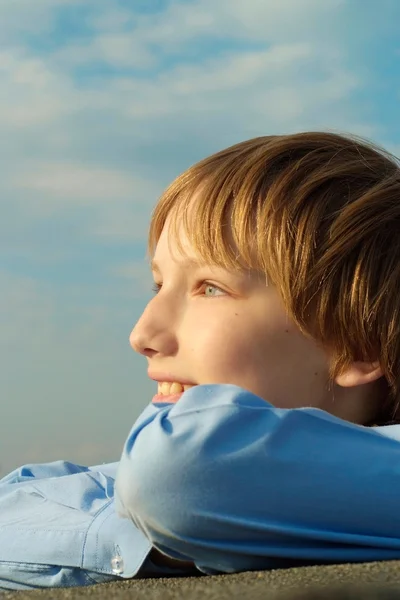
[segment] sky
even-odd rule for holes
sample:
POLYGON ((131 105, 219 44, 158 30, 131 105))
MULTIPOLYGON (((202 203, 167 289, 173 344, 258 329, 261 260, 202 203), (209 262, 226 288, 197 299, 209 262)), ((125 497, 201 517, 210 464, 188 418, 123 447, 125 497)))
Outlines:
POLYGON ((156 385, 146 377, 147 361, 132 351, 128 341, 130 331, 151 296, 152 282, 146 256, 146 236, 151 212, 164 187, 191 164, 220 149, 255 136, 309 130, 325 130, 354 133, 371 139, 399 156, 400 152, 400 2, 393 0, 145 0, 0 0, 0 383, 2 407, 0 426, 0 475, 26 463, 68 460, 86 465, 118 460, 129 430, 154 393, 156 385))

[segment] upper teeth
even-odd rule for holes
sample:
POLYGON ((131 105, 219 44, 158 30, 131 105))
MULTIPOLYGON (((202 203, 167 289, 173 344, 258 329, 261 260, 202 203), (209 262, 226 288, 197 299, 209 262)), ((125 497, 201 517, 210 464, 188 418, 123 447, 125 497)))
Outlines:
POLYGON ((190 385, 183 385, 178 382, 162 382, 158 384, 158 394, 166 395, 177 394, 181 393, 194 386, 190 385))

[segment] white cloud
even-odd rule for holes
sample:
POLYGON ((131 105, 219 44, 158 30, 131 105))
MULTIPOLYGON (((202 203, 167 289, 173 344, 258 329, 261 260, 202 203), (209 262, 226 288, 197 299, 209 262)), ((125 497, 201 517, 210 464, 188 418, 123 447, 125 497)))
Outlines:
POLYGON ((93 12, 89 19, 90 27, 96 31, 102 31, 111 32, 115 31, 119 32, 127 27, 131 23, 135 20, 131 11, 122 9, 121 7, 117 7, 115 3, 113 2, 106 5, 104 3, 102 10, 93 12))
POLYGON ((55 63, 65 68, 70 69, 74 67, 90 64, 100 64, 104 63, 110 66, 118 69, 129 68, 133 68, 141 70, 146 70, 156 65, 157 61, 155 54, 143 44, 141 39, 136 37, 134 33, 125 33, 121 32, 111 33, 100 33, 95 38, 91 38, 85 42, 67 46, 56 52, 53 58, 55 63))
MULTIPOLYGON (((275 43, 292 42, 298 40, 307 40, 311 31, 313 39, 319 38, 332 31, 332 19, 345 4, 345 0, 326 0, 322 3, 318 0, 279 0, 250 0, 245 3, 240 0, 221 0, 217 3, 212 0, 203 0, 199 3, 172 1, 164 11, 149 15, 133 15, 130 33, 145 46, 151 46, 168 51, 176 52, 187 44, 191 44, 200 38, 215 38, 253 42, 275 43), (325 20, 328 15, 329 21, 325 20)), ((115 28, 115 21, 119 21, 125 32, 129 20, 117 10, 116 20, 109 14, 115 28)), ((104 21, 94 14, 90 22, 93 27, 101 32, 104 28, 104 21)))
POLYGON ((334 126, 345 129, 357 124, 350 103, 345 107, 352 93, 364 86, 364 81, 348 69, 342 61, 340 54, 330 49, 313 47, 311 43, 276 45, 267 50, 230 53, 224 57, 211 58, 197 65, 176 66, 152 81, 138 86, 134 81, 118 80, 114 82, 116 91, 125 92, 130 99, 125 105, 125 113, 133 119, 172 119, 184 136, 184 129, 190 134, 216 136, 221 129, 236 131, 238 136, 248 137, 265 132, 280 132, 294 130, 303 127, 334 126))
POLYGON ((22 49, 13 49, 0 52, 0 127, 7 129, 23 128, 27 126, 48 123, 70 112, 71 108, 65 101, 66 84, 63 78, 56 75, 49 64, 44 59, 29 57, 22 49))
MULTIPOLYGON (((17 33, 24 26, 30 0, 16 0, 12 3, 0 2, 0 14, 14 31, 18 44, 8 44, 0 55, 0 150, 4 148, 1 203, 12 202, 32 221, 88 207, 93 211, 85 223, 88 234, 95 234, 98 240, 145 239, 150 211, 165 184, 185 166, 188 155, 199 158, 210 151, 254 135, 308 129, 327 128, 369 135, 380 133, 373 124, 363 119, 362 106, 351 98, 367 85, 366 70, 360 73, 348 67, 348 45, 341 39, 338 18, 348 4, 343 0, 281 0, 252 0, 249 4, 236 0, 189 2, 171 2, 165 10, 145 15, 119 8, 106 0, 99 0, 96 11, 85 17, 85 25, 96 33, 67 40, 52 52, 37 52, 22 45, 17 33), (93 73, 82 79, 75 70, 78 66, 107 62, 115 71, 93 73), (215 40, 226 42, 224 49, 212 53, 195 43, 206 40, 210 45, 215 40), (158 67, 152 77, 124 70, 128 67, 148 67, 156 63, 158 67), (24 13, 20 26, 16 15, 24 13), (205 57, 199 61, 200 47, 205 57)), ((84 6, 82 2, 39 0, 31 17, 33 23, 42 17, 44 30, 53 27, 57 7, 84 6)), ((7 210, 2 222, 8 223, 7 210)))
MULTIPOLYGON (((112 3, 102 0, 85 24, 95 29, 95 36, 68 40, 51 53, 37 52, 20 45, 9 44, 0 55, 0 149, 4 151, 1 175, 2 228, 6 235, 17 211, 19 229, 29 233, 29 224, 75 214, 81 235, 100 243, 145 240, 151 210, 162 189, 188 162, 229 144, 255 135, 309 129, 328 128, 373 136, 378 132, 373 124, 363 119, 362 107, 351 98, 367 84, 365 72, 357 73, 347 65, 347 45, 339 38, 336 20, 347 2, 332 0, 284 0, 280 2, 253 0, 249 5, 237 0, 203 0, 197 3, 171 2, 165 10, 155 14, 140 15, 114 7, 112 3), (115 70, 112 77, 104 73, 77 80, 76 67, 93 62, 108 62, 115 70), (200 61, 196 41, 205 39, 229 41, 224 50, 213 54, 207 51, 200 61), (151 77, 118 70, 130 66, 151 65, 155 59, 162 66, 151 77), (165 61, 165 57, 175 52, 179 60, 165 61), (242 44, 230 46, 236 40, 242 44)), ((43 27, 52 28, 56 6, 71 6, 68 2, 41 0, 38 4, 38 14, 46 13, 43 27)), ((28 9, 26 0, 16 0, 15 4, 0 4, 0 14, 18 29, 15 15, 28 9)), ((37 243, 31 254, 41 256, 37 243)), ((21 248, 29 244, 25 234, 21 248)))
POLYGON ((125 240, 131 242, 145 239, 151 211, 162 190, 160 185, 137 175, 132 175, 125 171, 75 163, 43 162, 29 161, 24 170, 11 174, 8 183, 8 188, 25 192, 18 201, 21 211, 34 222, 50 216, 82 213, 84 206, 91 211, 90 218, 84 220, 86 236, 95 236, 99 238, 121 242, 125 240))
POLYGON ((86 201, 100 201, 105 199, 110 200, 122 198, 135 198, 135 204, 140 205, 144 200, 143 195, 151 194, 154 190, 150 183, 146 181, 122 171, 93 166, 87 166, 77 163, 58 163, 47 162, 34 164, 12 183, 17 187, 29 188, 33 191, 43 192, 51 198, 64 198, 70 203, 86 201))
POLYGON ((18 37, 22 34, 31 34, 38 35, 49 30, 54 24, 55 14, 55 10, 60 7, 68 5, 69 7, 80 6, 85 0, 35 0, 34 4, 29 0, 0 0, 0 31, 2 42, 15 42, 18 37))
POLYGON ((173 72, 173 80, 170 87, 175 90, 177 95, 194 96, 201 94, 203 102, 205 95, 236 91, 239 89, 244 90, 249 86, 261 84, 267 79, 272 79, 284 80, 288 70, 299 68, 313 58, 313 48, 308 44, 289 44, 273 46, 267 50, 231 54, 225 57, 206 61, 199 67, 195 68, 187 66, 177 68, 173 72))

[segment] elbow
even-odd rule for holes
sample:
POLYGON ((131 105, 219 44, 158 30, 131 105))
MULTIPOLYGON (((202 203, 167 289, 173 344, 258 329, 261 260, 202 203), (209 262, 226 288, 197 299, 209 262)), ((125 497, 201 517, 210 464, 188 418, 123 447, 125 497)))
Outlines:
POLYGON ((196 471, 195 449, 188 443, 160 435, 160 430, 156 436, 153 422, 141 431, 128 451, 124 451, 118 469, 115 485, 115 495, 117 511, 121 516, 131 519, 156 548, 179 560, 191 559, 185 541, 196 535, 193 530, 196 495, 198 488, 195 483, 196 471))

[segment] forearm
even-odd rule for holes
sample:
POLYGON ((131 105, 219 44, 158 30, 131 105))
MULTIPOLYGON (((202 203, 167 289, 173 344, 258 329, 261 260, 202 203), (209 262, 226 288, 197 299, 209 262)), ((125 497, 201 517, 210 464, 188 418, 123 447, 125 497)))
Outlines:
POLYGON ((278 567, 283 560, 301 560, 321 562, 362 561, 400 558, 400 526, 394 529, 394 522, 400 490, 400 476, 397 471, 400 455, 400 444, 370 429, 348 423, 316 409, 279 409, 235 386, 198 386, 185 393, 177 404, 161 409, 129 436, 119 466, 116 482, 116 492, 122 513, 133 521, 155 547, 160 548, 173 559, 192 562, 204 572, 228 572, 278 567))

